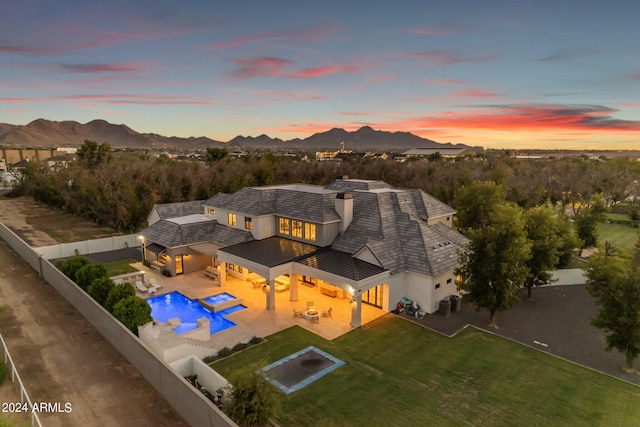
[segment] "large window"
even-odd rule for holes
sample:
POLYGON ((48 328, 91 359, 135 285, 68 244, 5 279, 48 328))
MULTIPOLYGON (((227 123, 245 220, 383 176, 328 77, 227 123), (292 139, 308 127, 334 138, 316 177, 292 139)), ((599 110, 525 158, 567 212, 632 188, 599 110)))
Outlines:
POLYGON ((304 225, 304 235, 305 239, 312 241, 316 241, 316 224, 306 223, 304 225))
POLYGON ((289 219, 283 218, 279 218, 279 233, 284 235, 288 235, 290 234, 289 225, 289 219))
POLYGON ((302 228, 303 224, 302 221, 292 220, 291 223, 291 235, 294 237, 302 238, 302 228))
POLYGON ((383 285, 380 285, 373 288, 368 289, 362 293, 362 302, 366 304, 372 305, 379 308, 382 308, 383 302, 383 285))
POLYGON ((228 213, 228 225, 232 226, 236 226, 236 214, 234 213, 228 213))
POLYGON ((245 217, 245 229, 248 230, 252 230, 252 218, 250 217, 245 217))
POLYGON ((208 214, 215 214, 215 209, 213 208, 208 208, 207 210, 208 214))

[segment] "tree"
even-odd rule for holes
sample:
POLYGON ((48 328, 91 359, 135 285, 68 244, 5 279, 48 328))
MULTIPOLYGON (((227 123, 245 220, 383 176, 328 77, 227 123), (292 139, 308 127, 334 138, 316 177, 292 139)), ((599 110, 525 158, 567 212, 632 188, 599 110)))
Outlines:
POLYGON ((206 147, 205 159, 204 157, 205 162, 210 164, 223 159, 230 153, 226 148, 210 147, 206 147))
POLYGON ((93 283, 94 280, 104 277, 109 277, 106 269, 103 265, 99 264, 87 264, 78 270, 76 274, 76 279, 75 281, 78 286, 87 292, 89 286, 93 283))
POLYGON ((572 259, 576 253, 576 249, 578 249, 582 243, 578 237, 574 227, 565 216, 561 214, 556 219, 556 226, 558 234, 561 238, 561 242, 558 251, 558 261, 556 265, 559 268, 568 266, 572 259))
POLYGON ((63 261, 59 261, 56 265, 59 270, 73 281, 76 282, 76 275, 78 271, 83 267, 92 263, 89 259, 80 256, 76 256, 63 261))
POLYGON ((640 354, 640 271, 632 266, 636 264, 615 258, 598 255, 590 259, 587 274, 586 288, 598 305, 598 312, 592 320, 593 325, 605 331, 608 352, 615 348, 625 356, 625 364, 623 368, 626 372, 634 372, 633 363, 640 354))
POLYGON ((151 313, 151 308, 145 299, 135 296, 129 296, 116 303, 113 308, 113 315, 137 336, 138 332, 138 327, 147 323, 152 320, 151 313))
POLYGON ((469 251, 461 253, 459 258, 460 266, 456 272, 462 276, 461 287, 469 293, 464 297, 475 305, 477 310, 484 308, 488 309, 490 313, 489 326, 496 328, 496 314, 512 307, 520 300, 520 289, 527 277, 529 271, 526 263, 530 256, 531 243, 527 238, 523 216, 520 208, 512 204, 501 204, 488 211, 487 222, 482 228, 467 230, 467 236, 470 240, 469 251))
POLYGON ((574 216, 574 221, 578 237, 582 242, 582 247, 587 248, 595 246, 597 242, 596 230, 597 220, 596 215, 593 215, 590 209, 585 209, 574 216))
POLYGON ((257 365, 252 364, 234 372, 228 378, 232 388, 225 393, 229 398, 225 401, 224 410, 229 417, 241 426, 261 426, 268 425, 270 419, 274 417, 279 413, 281 404, 279 392, 260 375, 256 373, 257 365))
POLYGON ((113 281, 107 276, 104 276, 94 279, 91 284, 87 289, 87 293, 97 302, 103 307, 109 294, 111 290, 115 285, 113 281))
POLYGON ((80 162, 86 165, 90 169, 94 168, 98 165, 108 160, 111 149, 111 146, 106 142, 99 145, 96 141, 88 140, 84 140, 84 143, 77 149, 76 154, 80 162))
POLYGON ((133 287, 130 283, 122 283, 124 284, 114 286, 111 288, 103 306, 109 312, 113 313, 113 308, 117 303, 126 298, 130 296, 135 296, 135 291, 133 287))
POLYGON ((532 295, 532 288, 535 286, 547 285, 552 282, 552 270, 558 262, 559 258, 559 249, 563 243, 559 234, 554 213, 547 208, 543 207, 536 207, 524 212, 525 230, 528 238, 531 243, 531 255, 526 264, 529 270, 529 274, 524 284, 528 292, 528 298, 531 299, 532 295))
POLYGON ((495 183, 490 181, 476 182, 468 186, 464 185, 458 189, 454 196, 453 205, 457 210, 456 223, 458 228, 462 231, 469 229, 479 229, 485 227, 491 220, 492 213, 495 207, 505 202, 505 196, 503 188, 495 183))

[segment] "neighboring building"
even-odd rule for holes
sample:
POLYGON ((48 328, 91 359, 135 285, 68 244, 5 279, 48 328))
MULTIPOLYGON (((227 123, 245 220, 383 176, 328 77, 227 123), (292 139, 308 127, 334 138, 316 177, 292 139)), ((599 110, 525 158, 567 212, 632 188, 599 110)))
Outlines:
POLYGON ((466 147, 451 147, 438 147, 436 148, 414 148, 404 152, 402 154, 407 157, 415 156, 416 157, 427 157, 433 154, 438 153, 443 157, 448 158, 471 154, 477 151, 477 149, 466 147))
POLYGON ((292 302, 297 300, 297 288, 300 284, 318 288, 320 292, 343 300, 345 304, 352 304, 351 326, 361 326, 361 303, 368 303, 390 312, 402 297, 412 298, 428 313, 436 312, 441 300, 457 292, 454 269, 458 266, 458 252, 466 249, 467 239, 451 228, 456 211, 419 189, 396 189, 381 181, 358 180, 345 177, 326 187, 300 184, 245 188, 233 194, 220 193, 203 202, 188 202, 181 211, 176 204, 155 206, 149 217, 149 227, 142 232, 145 258, 170 271, 172 275, 203 270, 208 266, 215 267, 223 287, 227 274, 249 281, 247 286, 263 283, 269 286, 266 309, 275 309, 275 291, 288 291, 292 302))

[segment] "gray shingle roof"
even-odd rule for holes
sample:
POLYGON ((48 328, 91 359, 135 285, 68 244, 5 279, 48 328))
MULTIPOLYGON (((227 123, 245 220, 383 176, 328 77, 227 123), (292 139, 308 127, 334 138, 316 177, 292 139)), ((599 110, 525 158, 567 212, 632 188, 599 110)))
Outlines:
POLYGON ((179 224, 166 220, 160 220, 144 230, 142 233, 148 241, 159 244, 168 248, 177 247, 199 243, 212 242, 224 246, 231 245, 247 241, 253 238, 250 232, 245 231, 219 224, 214 220, 195 222, 184 224, 179 224))
POLYGON ((337 222, 340 218, 335 210, 335 198, 336 192, 319 191, 315 192, 307 192, 297 186, 285 186, 258 188, 245 188, 231 195, 221 193, 207 200, 205 204, 222 209, 254 216, 267 215, 276 215, 318 223, 337 222))
POLYGON ((175 218, 178 217, 194 214, 204 213, 204 209, 202 205, 203 200, 195 200, 197 201, 180 202, 176 203, 156 204, 154 208, 161 219, 175 218))

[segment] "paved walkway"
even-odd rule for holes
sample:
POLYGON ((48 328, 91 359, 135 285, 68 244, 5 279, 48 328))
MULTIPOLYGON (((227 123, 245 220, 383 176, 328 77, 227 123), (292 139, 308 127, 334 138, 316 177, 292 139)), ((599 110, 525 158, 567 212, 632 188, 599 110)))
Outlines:
POLYGON ((469 324, 484 330, 513 340, 523 344, 622 379, 640 385, 640 375, 625 373, 622 369, 624 358, 618 351, 607 352, 604 332, 592 326, 590 322, 597 312, 597 306, 583 285, 568 285, 565 281, 557 286, 533 288, 533 300, 526 299, 526 290, 523 290, 521 303, 511 310, 497 315, 498 330, 488 327, 489 313, 485 310, 478 312, 469 304, 462 303, 461 310, 447 317, 437 314, 427 315, 421 320, 401 314, 405 318, 451 337, 469 324))

